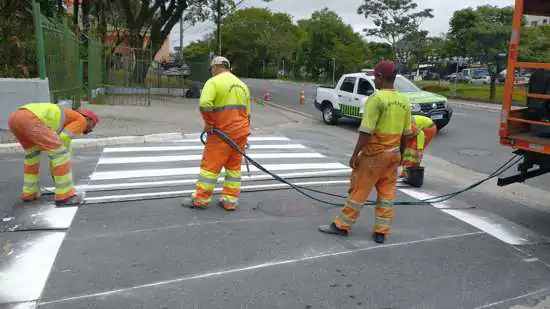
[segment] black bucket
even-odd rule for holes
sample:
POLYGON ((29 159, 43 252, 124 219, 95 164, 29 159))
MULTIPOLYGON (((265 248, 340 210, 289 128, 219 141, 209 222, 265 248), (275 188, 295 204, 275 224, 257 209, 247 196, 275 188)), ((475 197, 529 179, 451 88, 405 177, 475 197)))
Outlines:
POLYGON ((408 168, 407 169, 407 176, 404 182, 414 187, 420 187, 423 185, 424 173, 424 167, 410 167, 408 168))

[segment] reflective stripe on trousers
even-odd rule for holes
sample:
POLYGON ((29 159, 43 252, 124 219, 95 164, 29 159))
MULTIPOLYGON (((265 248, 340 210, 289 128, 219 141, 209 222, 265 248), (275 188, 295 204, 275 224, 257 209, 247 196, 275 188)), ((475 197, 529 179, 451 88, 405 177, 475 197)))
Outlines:
POLYGON ((59 147, 59 148, 52 150, 46 152, 50 160, 50 164, 51 172, 53 176, 55 185, 55 200, 63 200, 68 198, 76 194, 76 190, 74 186, 72 177, 71 158, 69 153, 67 149, 63 146, 59 147))
POLYGON ((38 147, 34 146, 24 150, 25 155, 24 160, 24 174, 23 178, 22 199, 25 200, 32 200, 38 197, 38 186, 40 175, 39 176, 40 168, 40 158, 41 152, 38 147))
MULTIPOLYGON (((230 206, 236 206, 238 203, 238 198, 240 194, 242 154, 234 150, 220 138, 214 135, 209 135, 204 150, 200 173, 193 196, 194 203, 203 206, 207 205, 212 201, 213 192, 222 168, 225 168, 225 176, 223 188, 221 195, 221 201, 230 206)), ((235 139, 234 140, 243 150, 247 140, 247 136, 235 139)))
POLYGON ((419 167, 422 160, 425 146, 425 135, 423 131, 420 131, 417 136, 410 139, 404 150, 403 157, 403 161, 402 163, 400 177, 407 177, 407 169, 413 167, 419 167))
POLYGON ((393 206, 393 202, 396 192, 396 176, 401 154, 397 152, 383 152, 372 156, 359 155, 359 160, 358 167, 354 169, 351 176, 350 193, 343 209, 334 220, 335 226, 349 231, 359 218, 362 207, 367 200, 373 188, 377 189, 377 202, 375 210, 375 223, 373 229, 374 232, 386 234, 391 234, 392 221, 394 213, 393 206))

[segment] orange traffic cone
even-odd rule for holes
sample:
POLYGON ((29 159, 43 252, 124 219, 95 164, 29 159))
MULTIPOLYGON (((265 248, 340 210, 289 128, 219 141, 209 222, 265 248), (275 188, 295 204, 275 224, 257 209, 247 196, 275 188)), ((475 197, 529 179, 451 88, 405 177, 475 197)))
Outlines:
POLYGON ((270 94, 269 89, 268 87, 266 82, 266 84, 264 97, 264 101, 270 101, 270 94))
POLYGON ((305 104, 305 93, 303 89, 302 89, 300 93, 300 104, 305 104))

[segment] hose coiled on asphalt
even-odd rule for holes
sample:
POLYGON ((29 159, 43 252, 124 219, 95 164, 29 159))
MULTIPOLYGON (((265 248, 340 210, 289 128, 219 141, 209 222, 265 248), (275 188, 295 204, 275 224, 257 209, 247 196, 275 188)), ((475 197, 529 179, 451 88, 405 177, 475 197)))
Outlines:
MULTIPOLYGON (((321 203, 333 206, 342 207, 344 203, 335 203, 317 198, 303 191, 308 191, 337 198, 347 199, 347 196, 338 195, 293 184, 264 168, 263 166, 252 159, 225 133, 217 129, 213 129, 212 133, 216 135, 220 138, 232 148, 237 151, 246 159, 248 169, 248 161, 257 168, 280 182, 286 184, 308 198, 321 203)), ((465 188, 457 191, 434 197, 422 200, 400 201, 394 201, 393 205, 429 205, 435 203, 440 203, 448 200, 460 194, 473 189, 490 180, 499 176, 522 160, 520 156, 516 154, 505 163, 484 179, 480 180, 465 188)), ((369 200, 363 205, 368 206, 376 205, 376 201, 369 200)), ((203 132, 200 137, 202 143, 206 145, 205 137, 207 133, 203 132)), ((245 149, 249 147, 247 143, 245 149)))

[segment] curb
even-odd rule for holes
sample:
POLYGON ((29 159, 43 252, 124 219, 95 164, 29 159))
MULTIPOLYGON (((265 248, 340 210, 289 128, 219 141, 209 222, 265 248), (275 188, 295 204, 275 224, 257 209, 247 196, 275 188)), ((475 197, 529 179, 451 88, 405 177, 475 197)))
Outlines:
MULTIPOLYGON (((161 142, 184 138, 191 138, 200 136, 200 133, 170 132, 172 133, 162 133, 137 136, 123 136, 100 138, 86 138, 74 139, 72 145, 72 149, 89 148, 107 146, 126 144, 135 144, 153 142, 161 142)), ((0 144, 0 153, 22 153, 23 150, 19 143, 10 143, 6 144, 0 144)))
MULTIPOLYGON (((458 101, 454 101, 452 98, 448 101, 455 106, 462 107, 470 108, 488 111, 492 112, 496 112, 500 113, 502 109, 502 105, 498 104, 485 103, 481 102, 475 103, 471 102, 458 101)), ((512 110, 514 109, 521 108, 517 106, 512 106, 512 110)))

